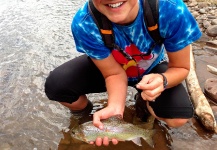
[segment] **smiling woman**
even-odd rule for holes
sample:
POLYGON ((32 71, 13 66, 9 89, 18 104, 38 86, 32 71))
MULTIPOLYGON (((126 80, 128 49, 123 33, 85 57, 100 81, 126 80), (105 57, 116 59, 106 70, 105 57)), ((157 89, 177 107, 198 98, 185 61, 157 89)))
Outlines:
MULTIPOLYGON (((104 43, 103 39, 92 15, 90 15, 91 11, 88 7, 92 7, 87 2, 78 10, 73 19, 71 27, 76 46, 77 51, 84 53, 82 56, 74 58, 53 70, 48 77, 45 84, 45 91, 49 99, 62 103, 68 103, 65 106, 74 112, 82 112, 88 109, 88 98, 86 94, 108 92, 108 101, 106 107, 94 113, 93 118, 93 124, 101 130, 104 130, 104 124, 100 121, 119 114, 123 117, 127 95, 127 90, 128 86, 132 86, 138 90, 138 96, 135 101, 142 101, 142 107, 135 107, 142 112, 138 116, 141 121, 147 121, 144 118, 148 112, 156 118, 165 122, 169 127, 178 127, 184 125, 193 115, 193 108, 182 82, 187 77, 189 70, 189 53, 191 43, 200 38, 201 34, 197 23, 182 0, 167 1, 163 0, 158 1, 150 0, 93 0, 93 3, 99 16, 104 16, 104 19, 111 21, 112 32, 104 32, 105 34, 109 34, 113 33, 115 39, 111 47, 104 43), (152 5, 157 11, 152 12, 159 12, 159 21, 158 21, 160 36, 164 38, 163 43, 155 42, 149 34, 144 19, 144 12, 148 12, 145 6, 152 5), (134 60, 133 64, 131 59, 134 60)), ((100 137, 93 141, 97 146, 108 145, 110 139, 107 137, 100 137)), ((117 144, 117 139, 112 139, 113 144, 117 144)), ((110 26, 106 22, 104 25, 110 26)))

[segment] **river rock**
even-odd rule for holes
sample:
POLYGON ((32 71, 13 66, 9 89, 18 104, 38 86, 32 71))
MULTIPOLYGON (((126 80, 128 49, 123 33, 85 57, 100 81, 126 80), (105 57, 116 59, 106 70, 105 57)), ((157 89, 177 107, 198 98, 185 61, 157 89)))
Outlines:
POLYGON ((213 25, 209 27, 208 27, 206 31, 207 35, 214 37, 216 37, 217 35, 217 25, 213 25))
POLYGON ((205 9, 201 9, 198 11, 202 14, 206 14, 206 10, 205 9))
POLYGON ((210 27, 210 25, 211 25, 209 21, 205 20, 203 22, 203 27, 206 28, 210 27))
POLYGON ((192 14, 196 19, 200 14, 196 11, 194 11, 193 10, 192 14))
POLYGON ((217 106, 211 106, 211 107, 213 111, 215 116, 217 117, 217 106))
POLYGON ((206 45, 211 46, 217 48, 217 40, 212 40, 214 41, 210 41, 206 42, 206 45))
POLYGON ((202 33, 202 35, 200 39, 197 41, 202 42, 206 42, 211 40, 211 37, 210 37, 204 33, 202 33))
POLYGON ((204 89, 206 94, 209 98, 215 102, 217 102, 217 78, 210 78, 206 80, 204 89))
POLYGON ((199 4, 195 1, 192 2, 187 6, 192 7, 197 6, 199 4))
POLYGON ((213 25, 217 25, 217 19, 215 19, 211 21, 212 26, 213 25))
MULTIPOLYGON (((211 109, 212 109, 215 119, 217 120, 217 106, 214 105, 213 106, 211 106, 211 109)), ((217 128, 217 127, 216 128, 217 128)), ((217 130, 217 129, 216 130, 217 130)))
POLYGON ((209 7, 208 6, 208 2, 200 2, 199 4, 198 2, 198 7, 201 8, 209 7))
POLYGON ((212 52, 210 54, 211 56, 216 55, 217 55, 217 48, 216 48, 209 46, 205 45, 207 46, 203 46, 203 49, 208 52, 212 52))

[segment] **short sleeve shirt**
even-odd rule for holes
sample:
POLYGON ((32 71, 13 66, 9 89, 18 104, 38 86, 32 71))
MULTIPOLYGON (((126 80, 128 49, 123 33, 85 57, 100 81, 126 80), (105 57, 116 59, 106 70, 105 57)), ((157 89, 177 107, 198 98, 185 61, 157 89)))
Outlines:
POLYGON ((111 50, 107 47, 106 47, 99 31, 91 15, 88 10, 88 2, 85 3, 83 7, 78 10, 73 19, 72 25, 71 27, 76 46, 77 51, 82 53, 86 53, 90 57, 96 59, 103 59, 107 57, 112 54, 118 63, 120 63, 126 72, 129 80, 132 81, 137 80, 137 77, 145 75, 163 59, 166 58, 164 54, 165 50, 169 52, 175 52, 180 50, 200 38, 201 34, 200 30, 196 21, 190 12, 185 4, 182 0, 159 0, 159 28, 161 37, 164 39, 164 44, 155 46, 151 53, 147 55, 149 48, 154 44, 154 40, 150 36, 144 21, 143 11, 142 0, 138 0, 139 5, 140 5, 138 14, 134 22, 129 25, 120 25, 112 23, 113 30, 115 37, 115 44, 122 48, 123 50, 134 58, 133 60, 129 60, 121 53, 116 49, 111 50))

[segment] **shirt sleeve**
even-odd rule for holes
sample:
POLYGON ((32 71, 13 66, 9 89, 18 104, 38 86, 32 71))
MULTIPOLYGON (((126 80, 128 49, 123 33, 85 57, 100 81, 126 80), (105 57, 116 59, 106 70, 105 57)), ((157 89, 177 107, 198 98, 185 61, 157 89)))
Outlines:
POLYGON ((83 8, 84 9, 80 9, 73 18, 72 25, 71 23, 71 28, 74 39, 76 46, 77 51, 83 53, 85 53, 92 58, 97 59, 103 59, 109 56, 110 52, 110 49, 105 46, 101 36, 98 29, 91 16, 88 12, 87 8, 83 8))
POLYGON ((159 25, 161 36, 165 39, 164 42, 165 49, 170 52, 174 52, 182 49, 193 42, 197 40, 201 37, 201 32, 195 19, 192 15, 183 1, 183 0, 162 0, 160 1, 159 12, 159 25))

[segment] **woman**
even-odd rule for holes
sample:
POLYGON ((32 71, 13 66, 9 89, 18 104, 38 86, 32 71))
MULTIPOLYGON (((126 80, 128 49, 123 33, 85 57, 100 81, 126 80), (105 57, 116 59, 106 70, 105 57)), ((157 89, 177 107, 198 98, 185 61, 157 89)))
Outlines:
MULTIPOLYGON (((115 35, 115 44, 122 48, 124 53, 131 56, 131 60, 125 57, 116 47, 111 51, 104 43, 97 27, 88 9, 88 2, 77 12, 73 19, 72 26, 72 31, 76 45, 77 51, 85 54, 76 58, 56 68, 48 77, 45 86, 45 91, 49 99, 57 101, 70 109, 75 114, 84 114, 92 109, 92 104, 87 98, 85 94, 103 92, 107 91, 108 95, 108 102, 107 107, 94 113, 93 122, 96 127, 103 129, 103 125, 100 120, 119 114, 123 115, 127 91, 127 87, 136 85, 136 87, 140 92, 137 104, 147 107, 148 111, 156 118, 165 121, 170 127, 179 127, 186 123, 193 115, 193 107, 181 82, 187 77, 190 67, 190 44, 200 38, 201 34, 196 22, 185 5, 182 0, 168 0, 170 1, 159 0, 159 25, 160 35, 164 40, 163 44, 155 46, 149 55, 148 50, 154 42, 148 33, 147 28, 144 22, 142 0, 92 0, 95 8, 112 22, 113 31, 115 35)), ((111 139, 105 138, 97 138, 95 142, 98 146, 103 145, 108 145, 111 139)), ((117 139, 112 139, 113 145, 118 143, 117 139)))

